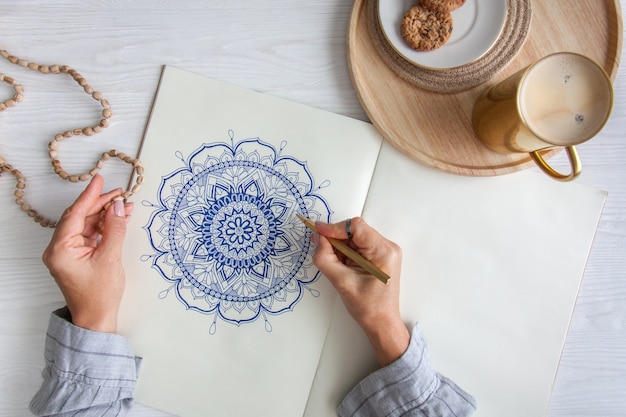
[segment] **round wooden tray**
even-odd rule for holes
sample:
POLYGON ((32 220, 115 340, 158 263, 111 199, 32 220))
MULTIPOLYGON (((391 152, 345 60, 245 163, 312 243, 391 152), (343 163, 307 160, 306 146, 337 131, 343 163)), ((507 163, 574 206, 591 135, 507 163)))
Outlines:
MULTIPOLYGON (((366 18, 366 0, 355 0, 348 30, 347 53, 352 81, 359 99, 371 121, 385 139, 409 157, 426 165, 456 174, 474 176, 500 175, 524 169, 534 164, 527 153, 504 155, 490 151, 476 139, 471 126, 471 115, 474 102, 483 90, 548 54, 560 51, 577 52, 586 55, 600 63, 614 81, 619 66, 623 32, 619 0, 589 0, 573 3, 569 0, 532 0, 532 18, 528 38, 518 54, 503 70, 486 83, 465 91, 447 94, 423 90, 402 79, 383 62, 369 36, 366 18)), ((557 149, 545 153, 548 158, 561 150, 557 149)))

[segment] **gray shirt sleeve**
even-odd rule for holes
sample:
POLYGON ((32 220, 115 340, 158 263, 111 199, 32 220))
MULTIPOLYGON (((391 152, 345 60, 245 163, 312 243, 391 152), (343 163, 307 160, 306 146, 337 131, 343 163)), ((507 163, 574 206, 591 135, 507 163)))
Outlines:
POLYGON ((362 381, 345 397, 338 410, 338 414, 342 417, 373 417, 420 416, 457 417, 468 416, 476 410, 476 404, 474 398, 463 390, 452 381, 436 372, 431 366, 428 350, 418 326, 414 327, 408 349, 399 359, 387 366, 376 371, 362 381))
POLYGON ((94 332, 75 326, 71 322, 67 308, 63 308, 51 314, 45 344, 45 367, 42 373, 43 383, 29 405, 31 410, 36 416, 88 416, 109 417, 125 415, 132 405, 134 391, 141 360, 134 356, 129 340, 116 334, 94 332))
MULTIPOLYGON (((128 340, 121 336, 113 334, 94 332, 72 325, 65 307, 51 314, 45 345, 45 368, 42 374, 44 382, 30 403, 31 412, 39 416, 115 417, 125 415, 132 405, 134 391, 141 361, 133 352, 128 340)), ((474 399, 453 382, 434 371, 430 363, 427 348, 416 325, 413 331, 408 349, 397 361, 375 372, 359 383, 344 399, 338 410, 340 417, 395 416, 469 416, 476 408, 474 399)))

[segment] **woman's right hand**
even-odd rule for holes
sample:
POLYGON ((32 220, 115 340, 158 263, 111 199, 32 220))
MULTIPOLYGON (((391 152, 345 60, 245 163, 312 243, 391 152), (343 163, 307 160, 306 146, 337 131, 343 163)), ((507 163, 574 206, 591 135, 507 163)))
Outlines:
POLYGON ((365 332, 373 347, 381 366, 385 366, 400 357, 407 349, 410 338, 408 331, 401 318, 399 304, 400 277, 402 257, 402 250, 398 245, 384 237, 359 217, 351 218, 352 239, 348 240, 346 221, 332 224, 316 222, 317 233, 312 236, 317 249, 312 261, 337 290, 349 313, 365 332), (334 249, 326 237, 330 237, 344 241, 363 256, 390 276, 391 280, 386 285, 368 273, 359 266, 334 249))

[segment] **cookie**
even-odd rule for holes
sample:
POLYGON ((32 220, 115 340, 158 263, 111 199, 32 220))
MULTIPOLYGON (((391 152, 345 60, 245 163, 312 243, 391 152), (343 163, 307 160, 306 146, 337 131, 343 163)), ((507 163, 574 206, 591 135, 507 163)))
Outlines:
POLYGON ((417 4, 407 11, 402 21, 401 30, 402 36, 409 46, 414 49, 420 51, 430 51, 438 48, 444 44, 449 38, 453 29, 453 22, 450 14, 427 9, 417 4))
POLYGON ((420 0, 420 5, 427 9, 444 13, 449 13, 453 11, 462 6, 465 2, 465 0, 420 0))

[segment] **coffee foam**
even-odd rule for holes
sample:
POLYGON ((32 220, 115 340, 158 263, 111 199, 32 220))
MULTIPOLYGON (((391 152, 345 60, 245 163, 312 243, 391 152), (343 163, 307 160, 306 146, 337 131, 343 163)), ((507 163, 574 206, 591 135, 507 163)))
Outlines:
POLYGON ((526 124, 535 135, 554 145, 573 145, 584 142, 597 134, 608 120, 612 105, 612 90, 610 82, 604 72, 591 61, 580 55, 568 54, 557 54, 548 57, 534 65, 527 74, 521 84, 518 105, 526 124))

